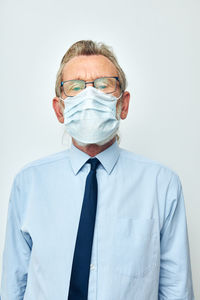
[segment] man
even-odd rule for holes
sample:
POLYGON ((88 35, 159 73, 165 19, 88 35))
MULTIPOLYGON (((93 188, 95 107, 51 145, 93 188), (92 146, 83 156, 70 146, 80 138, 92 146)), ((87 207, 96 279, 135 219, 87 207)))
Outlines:
POLYGON ((173 171, 157 163, 119 147, 118 131, 120 119, 126 119, 128 112, 130 95, 126 88, 126 78, 113 53, 106 45, 94 43, 93 41, 79 41, 70 47, 62 59, 56 82, 56 96, 53 100, 53 107, 59 122, 64 123, 67 131, 72 138, 72 146, 66 150, 28 164, 15 177, 10 198, 3 261, 1 300, 65 300, 158 300, 194 300, 186 217, 182 190, 179 178, 173 171))

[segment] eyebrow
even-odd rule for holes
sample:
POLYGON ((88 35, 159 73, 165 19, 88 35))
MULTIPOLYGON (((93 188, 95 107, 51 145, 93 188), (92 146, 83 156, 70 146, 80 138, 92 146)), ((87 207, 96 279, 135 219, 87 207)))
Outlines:
POLYGON ((103 76, 98 76, 94 78, 93 76, 92 79, 88 80, 83 79, 81 76, 78 76, 74 78, 70 79, 71 80, 77 80, 90 81, 94 81, 95 79, 107 77, 119 77, 116 75, 101 75, 103 76))

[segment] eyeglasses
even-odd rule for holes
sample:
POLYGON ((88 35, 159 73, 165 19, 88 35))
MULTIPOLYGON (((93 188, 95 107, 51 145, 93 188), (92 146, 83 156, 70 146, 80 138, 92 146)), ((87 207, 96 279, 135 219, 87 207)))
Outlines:
POLYGON ((91 84, 92 83, 95 88, 107 94, 114 93, 116 90, 118 85, 120 88, 120 82, 118 77, 100 77, 91 82, 87 82, 83 80, 72 80, 62 81, 61 84, 61 89, 62 87, 64 93, 67 97, 71 97, 75 96, 85 89, 87 84, 91 84))

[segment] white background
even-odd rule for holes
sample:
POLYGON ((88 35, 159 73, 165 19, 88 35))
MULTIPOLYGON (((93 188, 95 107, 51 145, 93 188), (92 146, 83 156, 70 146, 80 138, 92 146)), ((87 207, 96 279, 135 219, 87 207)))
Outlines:
POLYGON ((175 171, 180 177, 183 187, 187 217, 194 287, 196 300, 200 300, 200 240, 199 236, 200 224, 199 214, 200 210, 199 194, 200 178, 200 138, 199 134, 200 124, 200 87, 199 82, 200 76, 200 4, 199 0, 137 1, 124 1, 104 0, 99 1, 23 0, 1 0, 0 9, 1 47, 0 45, 1 75, 0 81, 1 101, 0 117, 1 123, 0 132, 0 258, 2 259, 9 194, 14 176, 26 163, 67 148, 70 144, 70 139, 66 139, 62 144, 62 138, 64 129, 55 117, 52 107, 55 79, 61 58, 72 43, 82 39, 92 39, 96 41, 102 41, 112 46, 122 67, 127 75, 131 100, 128 118, 121 122, 121 147, 161 162, 175 171))

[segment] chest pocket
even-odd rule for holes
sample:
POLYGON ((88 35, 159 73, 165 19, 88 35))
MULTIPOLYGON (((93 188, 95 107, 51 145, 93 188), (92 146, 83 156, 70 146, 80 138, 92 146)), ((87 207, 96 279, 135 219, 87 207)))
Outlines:
POLYGON ((115 270, 121 274, 138 278, 139 277, 144 277, 148 273, 157 265, 158 255, 158 235, 156 229, 156 224, 154 219, 150 219, 118 218, 116 221, 116 225, 114 230, 113 243, 113 247, 114 251, 112 257, 112 266, 115 270))

